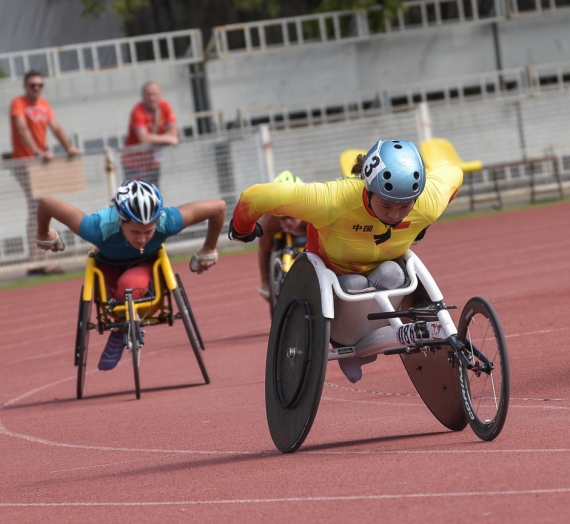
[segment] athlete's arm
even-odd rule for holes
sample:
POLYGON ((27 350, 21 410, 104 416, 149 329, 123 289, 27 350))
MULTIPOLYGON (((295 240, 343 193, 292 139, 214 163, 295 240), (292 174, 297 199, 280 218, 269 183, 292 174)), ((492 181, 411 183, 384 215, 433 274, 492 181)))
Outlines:
POLYGON ((38 240, 49 241, 54 240, 56 231, 50 230, 50 225, 51 219, 55 219, 65 225, 74 233, 79 235, 80 224, 84 214, 81 210, 67 203, 51 197, 42 197, 39 202, 37 213, 37 232, 36 237, 38 240))
MULTIPOLYGON (((238 234, 247 234, 253 230, 257 221, 265 214, 290 216, 312 224, 318 228, 331 222, 334 218, 335 210, 352 198, 352 193, 344 199, 343 187, 334 181, 327 183, 290 184, 279 183, 257 184, 243 191, 233 214, 233 226, 238 234)), ((345 190, 350 189, 346 185, 345 190)))
POLYGON ((446 165, 436 168, 427 174, 426 186, 423 192, 420 196, 414 209, 420 213, 431 223, 435 222, 447 207, 449 203, 458 194, 463 182, 463 172, 458 166, 450 165, 446 165))
POLYGON ((183 224, 183 228, 208 220, 208 227, 206 237, 202 248, 199 252, 199 254, 211 253, 216 251, 217 242, 224 224, 225 216, 225 202, 221 200, 203 200, 182 205, 178 207, 182 216, 183 224))

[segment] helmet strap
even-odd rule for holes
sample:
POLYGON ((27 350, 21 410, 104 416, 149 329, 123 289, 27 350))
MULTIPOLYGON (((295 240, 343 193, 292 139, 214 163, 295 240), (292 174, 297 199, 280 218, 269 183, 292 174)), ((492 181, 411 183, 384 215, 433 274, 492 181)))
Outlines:
MULTIPOLYGON (((389 239, 391 235, 390 231, 390 227, 391 228, 397 227, 402 221, 402 220, 394 224, 388 224, 383 221, 378 217, 375 214, 371 204, 371 199, 373 194, 371 191, 367 191, 368 203, 368 205, 370 209, 374 214, 379 221, 387 227, 389 228, 387 232, 380 236, 386 235, 386 234, 390 233, 386 239, 382 241, 383 242, 389 239)), ((382 243, 380 242, 376 242, 377 244, 382 243)), ((376 240, 376 235, 375 238, 376 240)))

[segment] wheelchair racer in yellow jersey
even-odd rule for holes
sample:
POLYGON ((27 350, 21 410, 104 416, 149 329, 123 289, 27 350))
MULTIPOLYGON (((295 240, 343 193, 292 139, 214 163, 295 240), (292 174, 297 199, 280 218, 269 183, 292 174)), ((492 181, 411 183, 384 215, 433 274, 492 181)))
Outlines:
MULTIPOLYGON (((360 154, 352 170, 359 178, 345 178, 323 183, 293 184, 272 183, 255 185, 243 191, 234 211, 228 235, 231 240, 250 242, 263 234, 263 228, 257 221, 265 214, 292 216, 307 222, 307 250, 320 256, 327 267, 338 275, 341 286, 349 292, 364 292, 367 288, 393 289, 405 284, 405 275, 397 261, 410 247, 420 232, 437 220, 458 192, 463 182, 463 171, 453 164, 439 167, 426 174, 424 162, 413 143, 399 140, 378 140, 365 156, 360 154)), ((338 360, 347 376, 360 373, 360 357, 338 360)))

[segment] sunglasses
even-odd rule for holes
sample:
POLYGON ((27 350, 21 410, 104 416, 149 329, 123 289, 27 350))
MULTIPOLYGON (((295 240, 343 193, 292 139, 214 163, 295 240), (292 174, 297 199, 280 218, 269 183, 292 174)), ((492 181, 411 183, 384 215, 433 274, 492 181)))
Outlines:
POLYGON ((33 88, 43 88, 44 86, 44 84, 42 83, 28 83, 28 87, 33 88))

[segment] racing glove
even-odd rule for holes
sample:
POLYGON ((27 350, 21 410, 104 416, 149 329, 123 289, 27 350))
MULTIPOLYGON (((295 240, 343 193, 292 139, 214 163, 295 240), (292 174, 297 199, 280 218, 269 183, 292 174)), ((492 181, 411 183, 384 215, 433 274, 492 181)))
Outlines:
POLYGON ((251 232, 247 234, 243 234, 237 233, 233 226, 233 218, 229 223, 228 237, 230 240, 243 242, 248 243, 254 241, 258 237, 264 236, 263 230, 260 224, 256 222, 255 229, 251 232))

